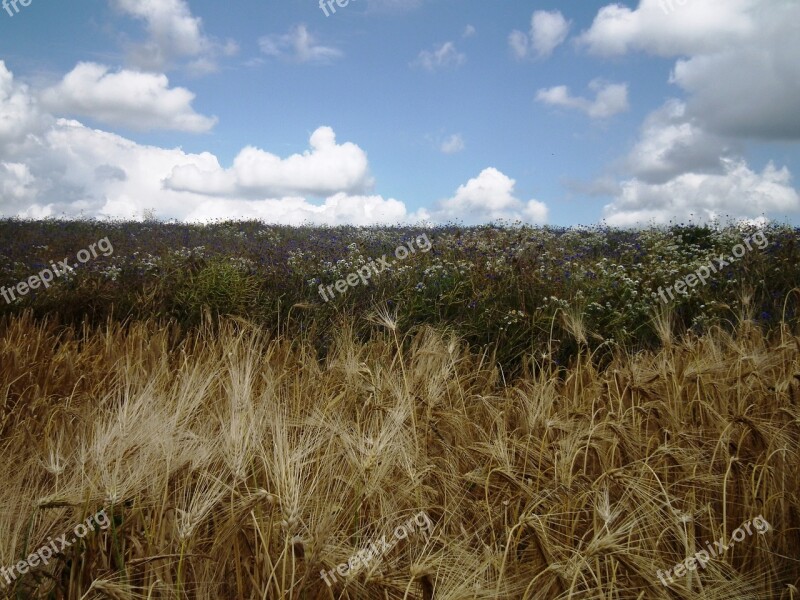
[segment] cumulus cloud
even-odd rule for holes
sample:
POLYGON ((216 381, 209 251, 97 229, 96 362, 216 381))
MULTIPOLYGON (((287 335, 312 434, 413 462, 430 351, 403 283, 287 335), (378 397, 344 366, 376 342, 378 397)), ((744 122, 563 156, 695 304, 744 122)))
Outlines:
POLYGON ((800 38, 796 33, 796 23, 800 21, 800 4, 783 0, 692 0, 665 13, 659 0, 641 0, 638 8, 632 9, 616 4, 601 8, 590 29, 580 35, 580 43, 592 53, 604 55, 618 55, 638 51, 677 60, 671 80, 686 93, 688 114, 698 119, 707 130, 713 133, 746 139, 800 140, 800 61, 795 60, 800 53, 800 38))
POLYGON ((739 148, 719 136, 707 132, 696 121, 687 116, 685 103, 673 99, 647 117, 641 129, 640 137, 629 154, 624 164, 627 171, 636 177, 649 183, 663 183, 685 172, 722 173, 724 169, 724 158, 734 158, 739 148))
MULTIPOLYGON (((748 39, 756 32, 750 14, 760 2, 762 11, 764 2, 760 0, 691 0, 666 15, 660 0, 640 0, 638 8, 632 9, 622 4, 610 4, 600 9, 590 28, 578 37, 578 44, 587 48, 590 53, 607 56, 620 55, 633 51, 643 51, 663 57, 670 57, 682 54, 694 54, 715 52, 732 47, 748 39)), ((765 0, 776 5, 783 0, 765 0)))
POLYGON ((0 162, 0 195, 12 204, 17 205, 24 204, 30 202, 34 199, 36 190, 34 185, 36 180, 32 175, 28 166, 22 163, 4 162, 0 162))
POLYGON ((672 81, 681 87, 688 95, 688 109, 690 114, 702 120, 708 129, 717 133, 734 137, 767 140, 800 140, 800 60, 800 38, 797 34, 796 23, 800 22, 800 4, 787 2, 770 10, 763 10, 751 16, 756 29, 748 43, 738 45, 710 54, 677 60, 672 81), (744 97, 747 101, 735 101, 744 97))
POLYGON ((76 121, 58 120, 42 139, 36 149, 22 157, 24 162, 0 162, 0 214, 33 218, 64 216, 72 218, 79 216, 139 219, 149 207, 158 206, 157 217, 191 221, 206 221, 217 218, 259 218, 270 223, 297 225, 304 223, 333 225, 342 224, 368 225, 419 220, 419 215, 409 213, 402 202, 377 195, 362 195, 339 192, 330 195, 319 205, 301 196, 280 196, 249 199, 233 195, 220 197, 206 193, 174 190, 163 184, 177 169, 191 164, 202 165, 217 159, 207 154, 189 154, 181 150, 139 145, 120 136, 87 128, 76 121))
POLYGON ((146 203, 157 203, 163 216, 179 218, 193 199, 164 189, 161 182, 175 164, 193 159, 178 149, 171 150, 139 145, 117 135, 88 128, 76 121, 59 119, 30 145, 15 154, 14 161, 17 166, 11 170, 0 170, 0 190, 10 185, 26 193, 3 194, 0 212, 6 215, 19 215, 34 218, 57 216, 75 216, 133 218, 140 214, 146 203), (24 164, 26 171, 19 168, 24 164))
POLYGON ((516 30, 512 31, 508 39, 510 47, 514 56, 520 60, 532 56, 543 58, 549 57, 557 47, 564 43, 568 35, 572 23, 567 21, 560 11, 536 11, 532 14, 529 34, 516 30))
POLYGON ((769 164, 758 172, 743 157, 745 142, 753 140, 800 140, 800 64, 794 58, 800 51, 795 24, 800 18, 800 4, 778 0, 689 0, 681 2, 666 0, 641 0, 635 9, 616 3, 600 9, 591 27, 579 37, 579 44, 594 55, 611 56, 640 52, 676 60, 670 80, 686 93, 686 100, 671 99, 647 117, 637 142, 622 163, 626 173, 604 214, 611 225, 630 225, 652 221, 663 224, 672 218, 702 220, 717 218, 756 219, 769 212, 781 218, 800 210, 800 202, 788 168, 769 164))
POLYGON ((465 144, 463 138, 460 134, 453 134, 449 136, 441 143, 440 148, 441 152, 445 154, 454 154, 460 152, 465 148, 465 144))
POLYGON ((47 115, 42 115, 34 98, 26 85, 15 83, 13 75, 7 68, 4 61, 0 60, 0 151, 13 144, 22 143, 29 133, 36 132, 46 126, 47 115))
POLYGON ((499 220, 522 221, 532 223, 546 223, 548 212, 546 204, 535 200, 523 201, 514 196, 515 181, 495 168, 486 168, 477 176, 459 187, 453 197, 440 202, 436 210, 432 213, 433 219, 438 221, 459 220, 469 224, 499 220))
POLYGON ((212 154, 204 154, 201 161, 175 168, 164 183, 169 189, 221 196, 274 197, 297 195, 325 196, 342 191, 349 193, 362 193, 374 184, 369 172, 367 154, 354 143, 337 144, 334 131, 329 127, 320 127, 309 137, 311 150, 290 156, 284 159, 258 148, 248 147, 242 150, 235 159, 232 168, 223 169, 212 154))
POLYGON ((768 213, 784 216, 800 210, 800 197, 791 184, 791 175, 786 167, 778 169, 771 162, 759 173, 750 169, 744 160, 723 159, 724 173, 718 174, 684 173, 664 183, 652 184, 636 179, 623 181, 621 194, 611 203, 605 206, 604 215, 609 225, 622 226, 632 226, 650 223, 665 224, 671 219, 705 221, 730 217, 739 219, 756 218, 768 213))
POLYGON ((41 96, 43 105, 55 114, 87 116, 105 124, 120 125, 140 130, 165 129, 193 132, 209 131, 216 123, 216 118, 203 116, 195 112, 191 105, 196 95, 183 87, 170 88, 166 75, 124 70, 112 74, 107 66, 91 63, 79 63, 59 84, 44 91, 41 96))
POLYGON ((327 64, 343 56, 342 52, 336 48, 319 44, 303 23, 292 28, 285 34, 273 34, 262 37, 259 41, 261 52, 268 56, 281 58, 300 63, 308 63, 327 64))
POLYGON ((218 43, 204 34, 202 30, 202 19, 193 15, 186 0, 111 0, 112 5, 123 13, 144 22, 149 37, 145 42, 131 44, 129 48, 131 61, 141 69, 159 71, 169 68, 176 60, 185 59, 190 61, 188 65, 196 74, 216 70, 216 58, 220 55, 231 55, 237 52, 238 48, 235 42, 218 43))
POLYGON ((676 100, 671 100, 648 116, 641 130, 639 139, 623 163, 627 176, 613 193, 615 199, 604 208, 604 215, 610 225, 629 226, 651 222, 662 224, 672 219, 705 221, 717 218, 748 219, 759 218, 766 213, 772 213, 781 218, 800 209, 800 197, 792 185, 791 174, 786 167, 778 168, 770 162, 760 173, 751 168, 740 154, 740 148, 726 139, 706 131, 688 115, 686 104, 676 100))
POLYGON ((596 119, 605 119, 625 111, 629 109, 627 84, 616 84, 595 80, 589 83, 590 90, 596 92, 595 100, 572 96, 567 86, 558 86, 545 89, 540 89, 537 93, 536 100, 549 105, 579 110, 596 119))
POLYGON ((453 42, 445 42, 431 50, 425 50, 421 51, 416 59, 410 65, 419 67, 432 72, 439 69, 452 68, 460 66, 466 62, 466 56, 458 51, 453 42))

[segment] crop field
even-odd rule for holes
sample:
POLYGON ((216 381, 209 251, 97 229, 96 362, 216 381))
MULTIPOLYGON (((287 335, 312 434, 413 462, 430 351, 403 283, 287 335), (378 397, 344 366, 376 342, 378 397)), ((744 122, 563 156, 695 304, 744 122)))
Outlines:
POLYGON ((196 225, 157 222, 11 221, 0 225, 0 370, 0 591, 13 599, 310 599, 421 600, 516 599, 799 599, 800 572, 800 230, 785 225, 708 227, 682 225, 636 230, 502 226, 290 228, 243 221, 196 225))
POLYGON ((89 2, 0 0, 0 600, 800 600, 800 0, 303 0, 96 0, 89 2))

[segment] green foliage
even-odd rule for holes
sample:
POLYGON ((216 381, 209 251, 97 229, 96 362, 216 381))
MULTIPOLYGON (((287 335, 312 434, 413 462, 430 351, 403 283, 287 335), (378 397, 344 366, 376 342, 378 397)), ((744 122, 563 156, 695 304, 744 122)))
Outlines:
MULTIPOLYGON (((580 314, 591 349, 615 343, 633 348, 652 347, 660 342, 651 318, 663 305, 658 293, 722 255, 731 256, 733 248, 758 231, 753 226, 674 226, 641 230, 507 226, 415 228, 407 227, 273 227, 257 222, 228 222, 206 225, 156 223, 30 222, 0 220, 0 238, 14 241, 0 252, 0 285, 14 285, 52 262, 72 255, 104 236, 114 243, 115 254, 88 262, 67 277, 10 305, 0 299, 0 315, 31 309, 36 316, 53 315, 67 322, 102 322, 108 318, 178 318, 183 325, 195 325, 205 310, 218 315, 235 315, 314 342, 324 351, 331 339, 329 329, 346 316, 363 325, 357 336, 368 337, 373 329, 365 317, 381 306, 396 314, 399 327, 406 330, 426 324, 455 331, 477 347, 492 346, 502 364, 513 364, 526 355, 552 350, 554 360, 564 363, 574 356, 578 346, 563 321, 565 311, 580 314), (318 287, 332 285, 385 255, 392 265, 325 302, 318 287), (425 232, 430 240, 431 250, 395 260, 395 249, 425 232)), ((714 325, 730 328, 744 317, 769 326, 798 317, 800 295, 791 292, 800 284, 799 230, 774 223, 760 230, 767 243, 748 250, 743 256, 669 303, 677 331, 702 331, 714 325)))
POLYGON ((199 321, 204 311, 209 311, 214 315, 236 315, 245 313, 256 304, 258 293, 258 282, 256 278, 242 271, 241 267, 221 258, 216 258, 209 261, 195 273, 190 273, 183 279, 175 293, 174 308, 177 315, 183 319, 195 322, 199 321))

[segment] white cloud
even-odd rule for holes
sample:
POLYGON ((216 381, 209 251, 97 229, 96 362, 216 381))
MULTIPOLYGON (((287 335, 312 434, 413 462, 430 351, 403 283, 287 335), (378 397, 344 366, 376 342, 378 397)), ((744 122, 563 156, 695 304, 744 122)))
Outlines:
POLYGON ((237 51, 236 43, 230 41, 224 44, 220 44, 209 38, 202 32, 202 19, 193 15, 186 0, 111 0, 112 5, 122 12, 144 22, 148 33, 148 39, 144 43, 131 45, 130 50, 132 63, 142 69, 160 71, 169 68, 176 59, 196 59, 188 65, 192 71, 198 73, 216 70, 216 56, 220 54, 231 55, 237 51))
POLYGON ((343 56, 342 52, 338 49, 317 44, 315 38, 307 29, 306 25, 301 24, 294 27, 286 34, 272 34, 260 38, 259 45, 262 52, 269 56, 282 58, 301 63, 311 63, 326 64, 343 56))
POLYGON ((0 190, 10 185, 26 190, 25 194, 3 195, 0 210, 4 215, 21 215, 37 218, 52 216, 69 216, 134 218, 148 205, 157 204, 163 216, 178 217, 193 203, 193 198, 163 189, 162 182, 173 166, 193 159, 178 149, 171 150, 139 145, 116 135, 87 128, 76 121, 59 119, 31 144, 14 154, 14 162, 26 165, 26 172, 16 168, 10 172, 0 170, 0 190))
POLYGON ((513 55, 518 59, 523 59, 528 56, 530 49, 528 36, 522 32, 514 29, 509 35, 508 39, 509 45, 513 55))
POLYGON ((153 129, 167 129, 194 132, 209 131, 216 123, 216 118, 203 116, 195 112, 191 105, 196 95, 183 87, 170 88, 167 76, 126 70, 110 73, 108 67, 93 63, 80 63, 57 85, 42 92, 42 104, 55 114, 88 116, 106 124, 120 125, 142 130, 153 129))
POLYGON ((533 200, 523 202, 514 196, 515 181, 495 168, 486 168, 479 175, 458 188, 454 196, 440 202, 432 217, 438 221, 460 220, 467 224, 498 220, 519 220, 532 223, 543 223, 547 221, 548 209, 544 203, 533 200))
POLYGON ((35 198, 35 178, 31 175, 29 167, 23 163, 0 162, 0 193, 3 199, 10 199, 11 202, 16 205, 32 202, 35 198))
POLYGON ((578 42, 592 53, 606 56, 619 55, 638 50, 665 57, 687 54, 715 52, 733 47, 749 38, 754 32, 754 24, 748 13, 755 8, 765 9, 764 3, 778 3, 783 0, 693 0, 666 15, 660 0, 641 0, 637 9, 631 9, 621 4, 610 4, 600 9, 591 27, 578 38, 578 42))
POLYGON ((642 0, 635 11, 620 5, 608 6, 600 10, 590 29, 581 36, 580 41, 591 53, 615 55, 636 51, 677 59, 671 81, 687 93, 687 113, 698 120, 708 132, 746 139, 800 140, 800 61, 795 60, 800 53, 800 38, 795 24, 800 21, 800 3, 781 0, 693 0, 665 14, 658 0, 642 0))
POLYGON ((671 99, 645 119, 639 139, 622 163, 626 174, 604 212, 611 225, 630 225, 650 222, 665 223, 672 219, 757 219, 770 212, 780 219, 800 210, 800 201, 788 169, 770 163, 759 172, 745 162, 743 143, 753 139, 800 139, 800 64, 795 58, 800 52, 800 44, 795 25, 800 19, 800 4, 783 0, 679 0, 655 0, 641 0, 635 10, 617 3, 600 9, 591 27, 579 37, 579 44, 595 55, 611 56, 639 52, 677 60, 670 80, 688 94, 685 100, 671 99))
POLYGON ((752 169, 738 153, 739 148, 724 138, 708 133, 689 115, 685 103, 671 99, 647 117, 641 130, 639 139, 623 163, 627 176, 612 193, 616 197, 603 211, 609 224, 624 226, 653 222, 663 224, 671 219, 704 221, 716 218, 753 219, 770 212, 781 218, 800 210, 800 197, 791 184, 791 175, 787 167, 777 168, 771 162, 759 173, 752 169))
POLYGON ((469 24, 465 27, 463 34, 462 32, 462 38, 468 38, 474 36, 476 33, 476 29, 473 25, 469 24))
POLYGON ((418 221, 424 213, 410 214, 402 202, 377 195, 363 195, 335 192, 319 204, 294 195, 250 199, 233 195, 219 197, 212 193, 174 190, 163 184, 176 170, 192 164, 203 166, 218 159, 209 154, 188 154, 179 149, 167 149, 140 145, 116 135, 87 128, 75 121, 58 120, 34 150, 20 157, 25 162, 0 162, 0 214, 39 218, 62 216, 73 218, 77 216, 140 219, 146 209, 157 206, 157 217, 191 221, 206 221, 217 218, 260 218, 267 222, 294 225, 305 223, 334 225, 343 224, 364 225, 418 221))
POLYGON ((571 27, 571 22, 567 21, 560 11, 536 11, 532 14, 529 34, 516 30, 512 31, 508 39, 511 50, 516 58, 523 59, 532 55, 540 59, 549 57, 557 47, 564 43, 571 27))
POLYGON ((548 56, 560 45, 565 41, 570 28, 570 24, 559 11, 548 12, 544 11, 535 11, 532 17, 531 28, 531 40, 533 48, 539 57, 544 57, 548 56))
POLYGON ((463 151, 465 147, 465 144, 463 138, 460 134, 453 134, 449 136, 441 143, 440 148, 441 152, 445 154, 454 154, 463 151))
POLYGON ((677 61, 674 71, 673 81, 688 93, 688 112, 700 119, 710 131, 739 138, 794 140, 800 140, 800 63, 800 38, 797 34, 797 24, 800 20, 800 3, 785 4, 772 10, 766 10, 753 17, 757 33, 749 41, 712 54, 695 56, 677 61))
POLYGON ((648 183, 663 183, 686 172, 703 173, 722 173, 724 169, 723 158, 734 158, 734 147, 723 139, 702 129, 697 122, 687 117, 685 104, 676 100, 670 100, 661 108, 650 114, 643 124, 639 139, 625 161, 624 166, 629 173, 648 183))
POLYGON ((614 84, 594 79, 589 85, 590 90, 597 92, 594 100, 571 96, 568 88, 564 85, 545 89, 540 89, 537 93, 536 100, 549 105, 580 110, 593 118, 601 119, 608 118, 629 109, 627 84, 614 84))
POLYGON ((30 93, 27 86, 15 83, 13 75, 7 68, 4 61, 0 60, 0 151, 10 145, 24 142, 29 133, 36 132, 46 125, 46 116, 41 114, 34 98, 30 93))
POLYGON ((430 71, 447 68, 461 66, 466 60, 466 56, 462 53, 458 52, 453 42, 445 42, 431 50, 433 51, 424 50, 420 52, 416 60, 411 63, 411 66, 418 66, 430 71))
POLYGON ((791 176, 787 168, 777 169, 771 162, 759 173, 750 169, 744 160, 723 159, 724 173, 718 174, 684 173, 664 183, 652 184, 636 179, 623 181, 621 194, 611 203, 604 207, 604 216, 611 226, 625 226, 644 225, 650 223, 667 224, 671 219, 701 221, 731 218, 742 219, 757 218, 767 213, 777 214, 782 217, 800 210, 800 196, 791 186, 791 176))
POLYGON ((370 175, 366 153, 354 143, 337 144, 333 130, 329 127, 320 127, 310 137, 310 151, 290 156, 284 159, 260 149, 252 147, 244 148, 235 159, 231 169, 223 169, 212 155, 206 154, 202 161, 175 168, 164 184, 170 189, 221 196, 272 197, 302 195, 325 196, 343 191, 349 193, 361 193, 372 187, 373 181, 370 175))

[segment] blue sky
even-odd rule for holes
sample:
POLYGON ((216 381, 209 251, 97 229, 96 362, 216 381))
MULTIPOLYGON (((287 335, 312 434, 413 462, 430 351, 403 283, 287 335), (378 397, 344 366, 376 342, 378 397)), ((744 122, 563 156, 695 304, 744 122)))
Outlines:
POLYGON ((352 0, 321 9, 316 0, 240 0, 236 5, 202 0, 94 0, 78 4, 32 0, 28 7, 8 1, 0 15, 0 214, 36 218, 67 215, 140 219, 148 211, 163 219, 257 218, 282 223, 360 224, 458 220, 468 224, 502 219, 561 225, 606 223, 630 225, 716 218, 798 220, 800 198, 794 176, 800 171, 800 46, 793 23, 800 22, 800 4, 793 0, 641 0, 615 4, 599 1, 352 0))

